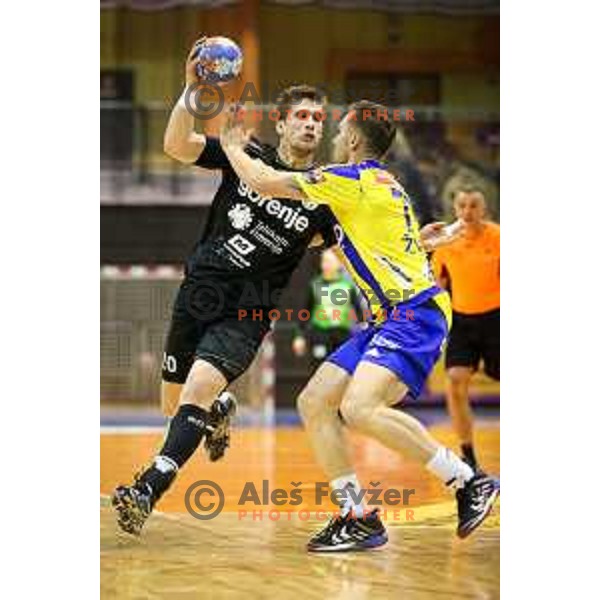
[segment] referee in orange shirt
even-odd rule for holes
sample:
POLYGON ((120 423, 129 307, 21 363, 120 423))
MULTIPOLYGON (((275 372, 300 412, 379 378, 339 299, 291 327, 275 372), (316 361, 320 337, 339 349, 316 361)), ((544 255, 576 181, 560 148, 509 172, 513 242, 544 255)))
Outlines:
POLYGON ((464 459, 474 468, 478 467, 473 444, 473 422, 468 393, 471 379, 483 360, 484 372, 493 379, 500 381, 500 226, 485 219, 486 207, 484 194, 479 188, 465 186, 457 189, 454 198, 454 208, 457 218, 462 219, 465 225, 465 235, 448 245, 440 248, 433 254, 433 269, 439 284, 451 292, 453 311, 453 323, 446 350, 447 392, 448 409, 456 432, 459 438, 464 459))

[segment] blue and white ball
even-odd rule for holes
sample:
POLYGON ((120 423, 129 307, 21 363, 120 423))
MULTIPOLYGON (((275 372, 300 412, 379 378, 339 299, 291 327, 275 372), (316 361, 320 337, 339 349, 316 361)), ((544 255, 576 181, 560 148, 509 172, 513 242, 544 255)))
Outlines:
POLYGON ((229 38, 219 36, 208 38, 200 45, 195 55, 196 58, 200 58, 203 61, 197 65, 197 71, 202 80, 212 83, 226 82, 232 80, 240 74, 242 66, 243 58, 241 50, 237 44, 229 38))

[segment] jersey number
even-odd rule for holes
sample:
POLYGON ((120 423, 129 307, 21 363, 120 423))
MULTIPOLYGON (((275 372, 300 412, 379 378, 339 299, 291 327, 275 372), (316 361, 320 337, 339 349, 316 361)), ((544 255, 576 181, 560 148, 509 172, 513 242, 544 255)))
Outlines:
POLYGON ((423 251, 418 235, 415 235, 413 228, 412 210, 409 198, 405 193, 402 197, 403 201, 404 216, 406 229, 406 233, 401 237, 405 244, 404 252, 410 254, 414 254, 418 251, 423 251))
POLYGON ((176 373, 177 369, 177 362, 175 356, 164 353, 163 356, 163 362, 162 367, 164 371, 171 373, 176 373))

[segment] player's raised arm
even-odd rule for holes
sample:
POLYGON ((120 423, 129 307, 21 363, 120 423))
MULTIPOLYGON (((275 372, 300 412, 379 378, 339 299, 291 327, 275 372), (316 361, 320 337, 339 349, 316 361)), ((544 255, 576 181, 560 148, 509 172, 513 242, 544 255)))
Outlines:
MULTIPOLYGON (((195 162, 203 151, 206 144, 206 137, 194 130, 194 117, 185 104, 185 98, 186 90, 181 97, 173 108, 164 134, 163 147, 165 153, 172 158, 186 164, 191 164, 195 162)), ((197 73, 197 69, 200 59, 194 57, 196 50, 205 38, 201 38, 195 42, 187 58, 185 69, 186 89, 195 89, 199 85, 200 79, 197 73)), ((190 103, 194 99, 190 97, 190 103)))
POLYGON ((259 159, 252 159, 245 153, 244 149, 249 140, 249 132, 245 131, 239 122, 236 122, 235 114, 231 112, 228 117, 227 122, 221 130, 220 141, 222 147, 238 177, 243 180, 257 193, 264 196, 302 200, 306 199, 305 195, 296 183, 295 178, 296 173, 276 170, 269 166, 259 159))
POLYGON ((465 226, 461 219, 449 224, 442 222, 435 222, 424 226, 420 231, 421 242, 426 251, 432 251, 442 246, 448 245, 463 235, 465 230, 465 226))

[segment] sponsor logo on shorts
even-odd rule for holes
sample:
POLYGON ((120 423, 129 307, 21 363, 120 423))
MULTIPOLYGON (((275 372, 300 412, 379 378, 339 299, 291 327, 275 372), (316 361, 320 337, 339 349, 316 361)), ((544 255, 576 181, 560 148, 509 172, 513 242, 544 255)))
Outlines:
POLYGON ((378 334, 373 337, 372 343, 380 347, 385 348, 392 350, 397 350, 401 349, 401 345, 394 342, 386 338, 382 334, 378 334))

